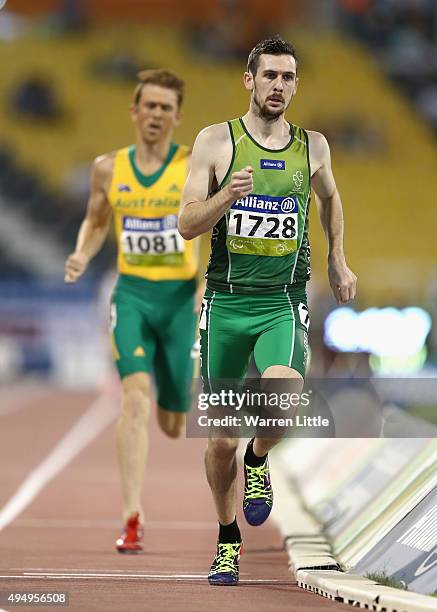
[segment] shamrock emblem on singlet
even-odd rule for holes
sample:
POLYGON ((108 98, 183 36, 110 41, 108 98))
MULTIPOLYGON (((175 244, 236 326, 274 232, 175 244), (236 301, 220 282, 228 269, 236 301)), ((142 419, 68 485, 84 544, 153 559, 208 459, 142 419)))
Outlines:
POLYGON ((297 189, 301 189, 300 188, 302 185, 304 177, 302 172, 298 170, 292 176, 293 181, 297 189))

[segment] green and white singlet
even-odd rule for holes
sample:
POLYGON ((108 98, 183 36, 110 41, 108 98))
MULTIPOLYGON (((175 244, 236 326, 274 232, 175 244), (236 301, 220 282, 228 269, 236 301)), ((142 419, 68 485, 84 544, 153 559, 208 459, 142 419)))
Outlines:
POLYGON ((271 366, 284 366, 295 369, 304 379, 309 355, 308 339, 309 319, 305 287, 310 275, 310 254, 308 238, 308 219, 311 190, 310 183, 310 170, 307 132, 298 126, 290 125, 290 140, 284 148, 277 150, 268 149, 255 142, 240 118, 228 122, 233 146, 233 154, 229 169, 220 186, 222 189, 229 181, 232 173, 249 165, 253 167, 254 190, 249 196, 235 201, 229 210, 213 228, 211 256, 206 276, 207 286, 201 309, 199 327, 201 339, 201 369, 205 392, 211 392, 222 379, 242 380, 246 374, 251 354, 261 375, 271 366))
POLYGON ((308 218, 311 193, 308 136, 305 130, 295 125, 290 125, 290 141, 283 149, 268 149, 256 142, 247 130, 241 117, 228 122, 233 148, 233 155, 228 171, 219 188, 228 184, 233 173, 249 165, 253 167, 253 193, 246 197, 235 201, 228 212, 217 223, 213 229, 211 244, 211 255, 206 275, 208 288, 214 291, 241 294, 267 294, 283 292, 288 293, 297 287, 302 287, 310 277, 310 250, 308 236, 308 218))

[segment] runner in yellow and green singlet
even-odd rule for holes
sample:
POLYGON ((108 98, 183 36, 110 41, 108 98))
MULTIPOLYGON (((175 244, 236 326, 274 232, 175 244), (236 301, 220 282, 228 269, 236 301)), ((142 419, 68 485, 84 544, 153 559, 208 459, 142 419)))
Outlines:
MULTIPOLYGON (((118 253, 117 263, 119 275, 111 303, 111 340, 115 362, 122 381, 122 410, 117 429, 117 444, 122 486, 124 530, 116 545, 119 552, 130 553, 142 552, 142 525, 144 520, 141 499, 141 495, 147 449, 147 425, 150 408, 151 375, 153 371, 157 390, 157 412, 159 425, 165 434, 175 439, 182 433, 185 423, 185 413, 189 410, 193 362, 190 355, 194 340, 196 324, 196 283, 197 263, 192 242, 184 240, 178 232, 177 223, 182 191, 189 167, 190 150, 172 141, 173 130, 179 122, 184 89, 183 81, 165 69, 141 72, 131 108, 131 117, 135 127, 136 141, 134 145, 97 158, 93 165, 90 196, 86 216, 80 228, 75 251, 66 262, 66 282, 75 282, 84 272, 89 262, 102 246, 114 216, 118 253)), ((199 287, 197 295, 201 295, 204 287, 199 287)))

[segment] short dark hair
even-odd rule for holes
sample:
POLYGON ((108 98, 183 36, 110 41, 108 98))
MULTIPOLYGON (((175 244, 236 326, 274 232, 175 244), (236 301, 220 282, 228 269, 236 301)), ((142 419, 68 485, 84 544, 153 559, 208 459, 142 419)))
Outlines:
POLYGON ((146 84, 152 84, 175 91, 177 96, 178 108, 180 108, 183 102, 185 85, 184 81, 173 73, 169 71, 161 69, 155 69, 151 70, 144 70, 138 73, 137 77, 139 81, 134 91, 133 102, 136 106, 140 101, 143 88, 146 84))
POLYGON ((247 71, 252 73, 253 77, 256 75, 259 63, 259 59, 262 54, 277 55, 291 55, 295 60, 297 66, 297 58, 294 46, 290 43, 284 40, 278 35, 271 38, 263 40, 256 45, 249 54, 247 66, 247 71))

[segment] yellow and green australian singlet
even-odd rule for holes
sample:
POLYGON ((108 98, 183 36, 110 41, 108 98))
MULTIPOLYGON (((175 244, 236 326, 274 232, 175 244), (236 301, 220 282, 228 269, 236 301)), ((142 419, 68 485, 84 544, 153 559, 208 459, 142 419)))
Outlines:
POLYGON ((108 198, 114 212, 118 251, 118 270, 120 274, 136 276, 151 281, 176 280, 190 280, 196 275, 197 265, 192 242, 185 241, 178 232, 177 225, 182 190, 186 179, 189 151, 187 147, 172 143, 166 160, 161 168, 154 175, 146 176, 140 172, 135 163, 135 146, 118 149, 114 162, 113 177, 109 191, 108 198))

